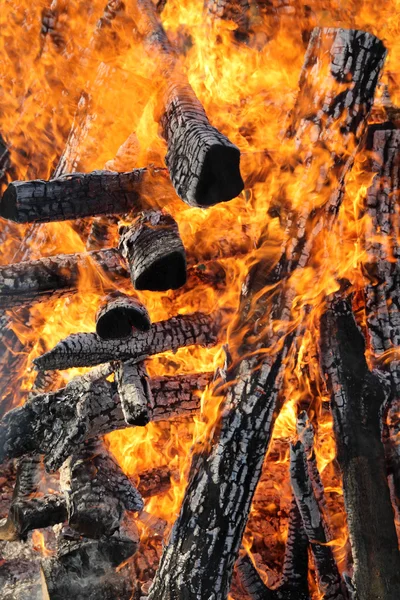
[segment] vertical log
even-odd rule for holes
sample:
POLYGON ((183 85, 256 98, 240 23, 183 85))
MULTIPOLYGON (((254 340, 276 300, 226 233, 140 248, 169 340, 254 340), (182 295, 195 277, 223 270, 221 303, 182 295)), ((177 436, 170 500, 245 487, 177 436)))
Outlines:
POLYGON ((293 116, 293 132, 297 132, 300 159, 304 162, 303 169, 306 196, 301 211, 293 209, 288 219, 288 226, 280 260, 274 270, 259 262, 246 282, 247 298, 233 332, 242 335, 243 327, 248 332, 238 353, 242 357, 231 370, 232 382, 218 424, 207 447, 193 456, 189 480, 182 506, 149 594, 149 600, 199 600, 206 597, 215 600, 224 600, 228 595, 233 565, 238 551, 278 408, 278 397, 285 359, 296 334, 290 327, 291 309, 296 290, 286 282, 296 267, 303 268, 308 265, 317 236, 331 224, 340 206, 343 183, 365 129, 365 119, 370 110, 377 81, 386 53, 382 43, 372 35, 363 32, 338 29, 316 30, 312 34, 300 81, 300 93, 293 116), (312 149, 319 149, 320 179, 316 182, 309 166, 313 161, 312 149), (311 190, 324 195, 318 210, 314 209, 311 190), (258 294, 267 285, 273 292, 258 294), (250 348, 252 357, 244 357, 250 348))
POLYGON ((152 417, 152 410, 154 406, 154 401, 151 390, 149 378, 144 362, 122 361, 116 371, 115 375, 118 391, 125 420, 127 424, 142 426, 148 424, 152 417))
POLYGON ((369 371, 364 354, 366 343, 355 322, 350 305, 347 301, 337 299, 332 301, 321 320, 321 354, 322 368, 327 380, 331 398, 338 461, 343 477, 343 488, 354 566, 353 580, 358 600, 377 598, 384 600, 394 600, 400 597, 400 555, 386 473, 384 449, 381 438, 381 426, 382 408, 388 395, 380 375, 369 371))

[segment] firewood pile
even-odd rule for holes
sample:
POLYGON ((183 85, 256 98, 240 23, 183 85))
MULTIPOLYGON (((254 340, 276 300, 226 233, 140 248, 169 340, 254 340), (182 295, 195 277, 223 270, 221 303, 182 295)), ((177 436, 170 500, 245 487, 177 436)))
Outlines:
MULTIPOLYGON (((184 26, 174 21, 175 1, 136 0, 130 4, 112 0, 100 9, 95 2, 85 18, 83 3, 54 1, 40 8, 35 52, 27 50, 27 59, 55 92, 45 100, 33 79, 28 87, 5 83, 5 108, 15 92, 24 110, 19 126, 5 120, 0 139, 1 233, 3 248, 0 270, 1 419, 0 424, 0 494, 3 597, 7 599, 47 598, 163 600, 399 600, 400 592, 399 512, 400 508, 400 364, 399 360, 400 262, 399 238, 400 120, 395 101, 400 82, 388 69, 394 46, 356 16, 321 24, 318 10, 296 1, 205 0, 200 11, 207 36, 198 43, 202 60, 214 35, 218 69, 242 55, 255 61, 244 95, 231 117, 227 103, 214 121, 215 102, 206 59, 191 67, 198 25, 189 15, 184 26), (274 71, 282 36, 288 27, 302 54, 300 70, 293 54, 280 83, 296 68, 293 98, 273 101, 253 79, 262 78, 258 63, 274 71), (26 125, 32 97, 43 100, 43 114, 35 107, 32 134, 48 137, 36 154, 32 140, 22 149, 20 128, 26 125), (259 134, 252 105, 254 89, 263 95, 256 109, 278 118, 259 134), (74 76, 75 88, 66 89, 64 78, 74 76), (113 151, 106 151, 110 132, 114 131, 113 151), (244 118, 237 129, 233 116, 244 118)), ((28 27, 28 4, 14 14, 18 27, 28 27)), ((264 87, 276 95, 289 91, 269 82, 264 87)))

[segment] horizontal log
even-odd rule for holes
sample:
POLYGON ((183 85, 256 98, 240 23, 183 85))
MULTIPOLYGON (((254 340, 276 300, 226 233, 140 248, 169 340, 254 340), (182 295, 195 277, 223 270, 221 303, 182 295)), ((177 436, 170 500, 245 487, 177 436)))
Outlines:
POLYGON ((39 370, 60 370, 80 366, 92 366, 114 360, 133 360, 139 362, 150 356, 171 350, 175 351, 179 348, 193 345, 212 346, 217 342, 218 319, 201 313, 194 313, 190 315, 179 315, 168 320, 154 323, 148 332, 134 332, 131 338, 126 338, 119 340, 103 340, 94 333, 73 334, 57 344, 53 349, 33 360, 35 367, 39 370))
POLYGON ((242 191, 244 186, 239 167, 240 159, 240 150, 211 125, 201 104, 189 84, 178 63, 176 50, 170 42, 159 17, 151 0, 138 0, 138 28, 150 53, 157 61, 159 68, 167 83, 162 91, 162 108, 156 117, 160 124, 162 135, 167 142, 168 150, 165 160, 176 192, 188 205, 205 207, 234 198, 242 191))
MULTIPOLYGON (((67 458, 82 445, 84 441, 120 429, 127 428, 115 384, 104 379, 108 372, 94 370, 98 375, 92 379, 86 375, 72 381, 64 388, 55 392, 39 395, 29 400, 22 406, 9 411, 0 423, 0 461, 33 453, 43 454, 46 468, 51 471, 57 470, 67 458)), ((151 378, 150 385, 154 402, 152 421, 162 421, 177 417, 190 416, 199 410, 200 402, 199 394, 212 380, 212 373, 205 374, 151 378)))
POLYGON ((28 305, 34 302, 70 295, 78 291, 80 279, 85 279, 85 271, 92 290, 97 286, 102 290, 106 277, 112 282, 126 281, 129 275, 123 260, 117 250, 110 249, 97 252, 72 254, 68 255, 56 255, 52 257, 0 266, 0 308, 9 308, 21 305, 28 305))
POLYGON ((71 173, 58 178, 49 180, 15 181, 9 184, 0 201, 0 216, 18 223, 38 223, 68 220, 104 214, 122 214, 132 211, 140 211, 149 207, 147 196, 142 189, 144 179, 147 178, 147 186, 152 177, 146 169, 137 169, 126 173, 118 173, 111 171, 94 171, 88 174, 80 173, 71 173))
POLYGON ((125 510, 138 512, 144 508, 144 503, 136 488, 104 446, 104 442, 97 438, 85 443, 78 451, 71 455, 62 467, 61 488, 65 492, 67 501, 67 516, 70 527, 85 536, 92 538, 99 538, 103 536, 110 536, 118 530, 125 510))
POLYGON ((48 527, 67 521, 67 511, 65 498, 59 494, 47 494, 43 496, 24 500, 13 504, 10 508, 9 516, 15 526, 19 539, 25 539, 29 531, 48 527))
POLYGON ((150 317, 146 308, 137 298, 128 296, 124 294, 118 293, 109 296, 96 314, 96 332, 99 337, 103 339, 117 339, 127 337, 131 335, 134 328, 140 331, 149 331, 151 324, 150 317))
POLYGON ((134 288, 139 290, 162 291, 179 288, 186 283, 186 253, 180 237, 178 226, 173 217, 160 211, 146 211, 129 227, 123 226, 120 231, 119 251, 128 263, 134 288))

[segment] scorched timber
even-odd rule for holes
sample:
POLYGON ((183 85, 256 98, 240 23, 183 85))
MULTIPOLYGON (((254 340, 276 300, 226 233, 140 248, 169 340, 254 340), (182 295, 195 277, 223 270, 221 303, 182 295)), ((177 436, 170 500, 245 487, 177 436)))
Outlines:
POLYGON ((81 449, 71 455, 62 468, 62 489, 66 492, 68 520, 70 527, 81 534, 91 538, 99 538, 103 536, 110 536, 119 529, 125 511, 141 511, 144 507, 143 499, 133 484, 107 450, 102 440, 94 439, 83 445, 81 449))
POLYGON ((248 555, 241 556, 236 563, 242 585, 253 600, 310 600, 308 581, 308 538, 305 532, 300 513, 296 501, 292 500, 289 513, 288 537, 286 543, 285 555, 280 584, 276 589, 272 590, 265 585, 248 555))
POLYGON ((227 380, 232 381, 219 422, 207 447, 193 456, 189 479, 181 510, 161 559, 159 568, 149 593, 149 600, 173 600, 178 597, 194 600, 210 599, 225 600, 228 596, 232 572, 271 435, 275 417, 279 408, 278 400, 285 360, 297 331, 293 331, 291 310, 296 291, 287 281, 296 268, 301 269, 311 264, 318 234, 325 235, 340 208, 345 177, 352 165, 357 148, 363 136, 376 85, 386 54, 383 44, 374 36, 364 32, 338 29, 315 29, 311 37, 301 77, 299 98, 293 113, 292 133, 297 132, 298 165, 302 165, 304 200, 300 210, 291 209, 282 256, 273 272, 261 261, 251 273, 244 286, 247 293, 240 311, 240 318, 233 328, 234 336, 248 331, 227 380), (326 159, 318 175, 310 167, 314 149, 323 152, 326 159), (321 201, 318 214, 314 210, 314 195, 312 189, 321 201), (258 293, 266 286, 270 293, 258 293))
POLYGON ((118 366, 115 375, 118 391, 125 420, 127 424, 142 426, 146 425, 150 421, 154 402, 151 390, 149 378, 144 362, 137 363, 130 361, 122 361, 118 366))
POLYGON ((321 356, 322 366, 330 391, 337 451, 337 457, 343 478, 343 488, 354 566, 353 580, 358 600, 369 600, 374 597, 383 600, 397 600, 400 596, 400 556, 386 472, 384 448, 381 438, 381 412, 387 396, 382 377, 369 371, 365 357, 365 341, 356 324, 350 305, 347 301, 335 299, 321 319, 321 356))
POLYGON ((133 332, 132 337, 118 340, 102 340, 96 333, 89 333, 73 334, 57 344, 54 349, 34 360, 34 364, 38 370, 60 370, 80 366, 92 366, 115 360, 133 360, 139 362, 150 356, 168 351, 175 351, 179 348, 193 345, 212 346, 217 342, 218 318, 214 319, 210 316, 199 313, 188 315, 180 315, 171 319, 153 324, 148 332, 133 332))
POLYGON ((244 186, 239 168, 240 152, 227 138, 211 125, 202 106, 179 66, 176 51, 168 39, 159 16, 151 0, 138 0, 138 27, 150 52, 157 62, 166 81, 164 86, 162 102, 163 107, 158 118, 163 136, 168 146, 166 161, 172 182, 178 195, 189 205, 205 207, 234 198, 242 191, 244 186))
MULTIPOLYGON (((83 376, 74 380, 64 388, 52 393, 39 395, 28 400, 22 407, 16 408, 6 414, 0 425, 0 461, 33 453, 43 454, 46 468, 51 472, 60 468, 63 462, 87 440, 127 427, 115 384, 104 379, 108 371, 94 379, 83 376)), ((200 394, 212 381, 212 373, 154 378, 149 381, 154 403, 152 421, 160 421, 191 416, 199 410, 200 402, 200 394)))
MULTIPOLYGON (((87 174, 81 173, 73 173, 49 180, 15 181, 10 184, 4 193, 0 203, 0 216, 18 223, 38 223, 68 220, 105 214, 123 214, 132 211, 140 211, 149 208, 149 199, 151 192, 152 173, 145 168, 123 173, 97 170, 87 174)), ((168 184, 165 176, 160 172, 160 177, 168 184)))
POLYGON ((80 279, 88 281, 91 289, 98 287, 104 288, 108 278, 110 287, 115 283, 126 282, 129 275, 123 260, 117 250, 110 249, 97 252, 60 255, 8 265, 0 266, 0 308, 9 308, 20 305, 26 305, 46 299, 57 298, 77 292, 80 279))

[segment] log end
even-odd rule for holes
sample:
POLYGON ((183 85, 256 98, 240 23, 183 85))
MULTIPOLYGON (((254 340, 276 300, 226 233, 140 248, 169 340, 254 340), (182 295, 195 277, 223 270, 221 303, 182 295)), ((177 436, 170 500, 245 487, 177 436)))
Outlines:
POLYGON ((17 190, 14 183, 10 183, 1 198, 0 203, 0 216, 5 219, 13 221, 17 223, 26 222, 21 217, 17 208, 17 190))
POLYGON ((114 300, 110 300, 107 304, 100 309, 96 317, 96 332, 99 337, 103 339, 117 339, 127 337, 132 335, 132 329, 136 329, 140 331, 148 331, 151 325, 151 321, 145 306, 135 299, 121 295, 114 300))
POLYGON ((135 281, 135 288, 138 290, 161 291, 174 290, 183 286, 186 282, 187 277, 186 272, 186 259, 184 253, 177 250, 163 256, 159 258, 147 266, 137 278, 135 281))
POLYGON ((236 146, 230 145, 213 144, 208 150, 206 154, 197 187, 195 193, 195 202, 190 204, 200 207, 206 208, 215 204, 228 201, 238 196, 244 190, 244 183, 240 171, 240 151, 236 146))

